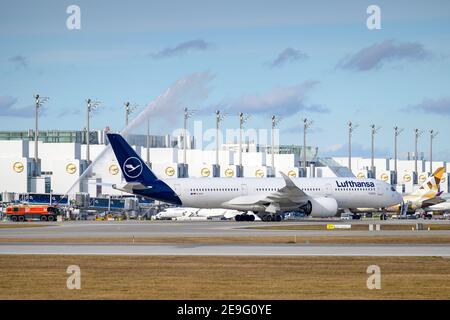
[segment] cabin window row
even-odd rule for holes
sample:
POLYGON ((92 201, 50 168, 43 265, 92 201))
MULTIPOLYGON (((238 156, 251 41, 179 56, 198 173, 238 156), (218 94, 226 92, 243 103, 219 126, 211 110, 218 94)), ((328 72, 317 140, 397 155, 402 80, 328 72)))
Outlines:
POLYGON ((376 189, 374 188, 341 188, 343 189, 339 188, 335 188, 335 191, 372 191, 376 189))
POLYGON ((193 188, 195 189, 190 189, 191 192, 208 191, 239 191, 239 189, 237 188, 193 188))
MULTIPOLYGON (((256 188, 256 191, 278 191, 281 189, 277 188, 256 188)), ((299 188, 303 191, 321 191, 321 189, 319 188, 299 188)))

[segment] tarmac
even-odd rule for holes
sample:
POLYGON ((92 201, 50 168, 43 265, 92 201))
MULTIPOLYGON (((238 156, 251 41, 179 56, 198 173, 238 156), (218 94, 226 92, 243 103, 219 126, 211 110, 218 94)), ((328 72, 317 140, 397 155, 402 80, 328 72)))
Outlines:
POLYGON ((425 223, 450 224, 450 221, 431 221, 401 220, 348 222, 336 220, 326 221, 313 221, 272 223, 256 222, 206 221, 107 221, 103 222, 93 221, 82 221, 55 223, 47 226, 24 228, 0 228, 0 238, 16 239, 37 238, 41 239, 62 238, 69 238, 73 240, 84 238, 94 239, 93 243, 74 244, 42 243, 38 244, 28 243, 0 243, 0 254, 103 255, 166 255, 231 256, 235 255, 244 256, 435 256, 450 257, 450 245, 392 244, 373 245, 349 244, 211 244, 188 244, 184 245, 166 244, 100 244, 95 242, 95 238, 152 237, 204 237, 255 236, 328 236, 332 237, 349 236, 381 236, 423 235, 450 236, 450 230, 430 231, 392 230, 370 231, 292 230, 270 230, 252 229, 251 227, 262 226, 323 224, 329 223, 342 224, 374 223, 387 224, 414 224, 418 222, 425 223))
POLYGON ((109 244, 105 245, 91 244, 62 245, 44 244, 0 244, 0 254, 37 255, 120 255, 133 256, 137 255, 178 256, 433 256, 450 257, 450 246, 446 245, 287 245, 174 245, 123 245, 109 244))
POLYGON ((369 223, 386 224, 414 224, 418 222, 426 224, 450 224, 450 220, 392 220, 384 221, 376 220, 354 221, 350 222, 338 220, 326 220, 312 221, 308 220, 299 222, 245 222, 223 221, 76 221, 57 223, 44 227, 22 228, 0 228, 0 238, 70 238, 74 239, 79 238, 144 237, 216 237, 239 236, 337 236, 365 236, 369 235, 384 236, 394 236, 409 235, 413 232, 417 234, 431 233, 437 236, 450 236, 450 230, 431 231, 385 230, 381 227, 381 231, 367 231, 325 230, 271 230, 255 229, 251 227, 265 226, 310 225, 333 223, 338 224, 365 224, 369 223))

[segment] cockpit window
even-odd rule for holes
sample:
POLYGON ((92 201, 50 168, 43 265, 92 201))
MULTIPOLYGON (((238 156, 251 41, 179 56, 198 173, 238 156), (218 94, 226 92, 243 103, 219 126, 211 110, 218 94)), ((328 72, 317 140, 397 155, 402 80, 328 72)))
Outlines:
POLYGON ((392 185, 391 187, 391 191, 395 191, 394 192, 396 191, 394 187, 392 185))

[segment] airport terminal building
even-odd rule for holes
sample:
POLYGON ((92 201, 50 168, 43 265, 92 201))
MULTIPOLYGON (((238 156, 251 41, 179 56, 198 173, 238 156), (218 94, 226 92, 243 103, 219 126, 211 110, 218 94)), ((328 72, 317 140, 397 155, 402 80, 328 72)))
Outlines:
MULTIPOLYGON (((181 177, 255 177, 259 178, 277 176, 282 172, 292 177, 320 177, 353 176, 360 178, 374 177, 395 185, 398 191, 405 193, 412 192, 429 174, 430 163, 424 160, 417 160, 417 173, 415 169, 416 164, 414 160, 397 160, 397 172, 393 171, 394 163, 392 159, 374 159, 374 173, 371 169, 371 159, 356 157, 352 158, 351 172, 348 168, 348 157, 320 158, 318 148, 311 146, 307 147, 306 152, 307 164, 303 164, 303 146, 285 145, 277 146, 273 155, 270 146, 260 146, 250 141, 242 143, 242 152, 239 158, 239 143, 223 143, 219 151, 219 163, 216 165, 216 151, 196 149, 193 137, 187 138, 186 153, 183 149, 182 137, 162 136, 130 135, 126 138, 134 148, 151 167, 155 174, 163 179, 181 177), (241 157, 242 166, 238 165, 241 157)), ((89 160, 87 156, 86 131, 39 131, 37 162, 35 155, 34 132, 30 131, 0 131, 0 192, 29 193, 49 193, 60 194, 86 192, 92 197, 98 197, 112 195, 122 195, 120 191, 113 189, 110 185, 123 183, 120 169, 112 152, 104 152, 107 148, 106 130, 91 131, 89 138, 89 160), (91 170, 83 175, 91 162, 91 170)), ((441 191, 448 193, 448 175, 450 164, 440 161, 433 161, 433 169, 443 165, 447 172, 441 182, 441 191)))

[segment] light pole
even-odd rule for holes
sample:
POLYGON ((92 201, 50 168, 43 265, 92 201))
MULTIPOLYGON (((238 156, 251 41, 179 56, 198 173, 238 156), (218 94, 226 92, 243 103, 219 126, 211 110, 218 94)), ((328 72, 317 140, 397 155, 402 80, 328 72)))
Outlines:
POLYGON ((86 145, 87 143, 86 150, 86 157, 87 163, 89 166, 90 162, 90 113, 97 108, 100 103, 99 101, 92 101, 90 98, 86 99, 87 106, 86 119, 87 123, 86 140, 86 145))
POLYGON ((126 102, 124 103, 125 109, 125 125, 128 126, 129 120, 129 115, 135 111, 137 107, 137 105, 130 105, 130 102, 126 102))
POLYGON ((150 121, 151 120, 147 119, 147 130, 146 135, 147 133, 146 140, 146 146, 147 148, 146 153, 147 163, 150 167, 150 150, 149 152, 150 144, 150 121))
POLYGON ((239 152, 238 150, 239 158, 239 169, 241 174, 242 172, 242 143, 243 127, 245 123, 250 117, 249 115, 243 115, 245 114, 241 112, 240 114, 239 112, 239 121, 240 125, 239 126, 239 152))
POLYGON ((219 138, 220 124, 223 120, 227 114, 226 113, 222 114, 221 114, 219 110, 216 110, 216 162, 215 160, 217 168, 219 168, 219 138))
POLYGON ((382 127, 376 127, 373 123, 371 126, 371 170, 372 178, 376 177, 375 176, 374 155, 374 143, 375 135, 379 130, 382 127))
POLYGON ((275 166, 274 161, 275 143, 275 129, 278 124, 281 120, 282 119, 278 118, 274 115, 272 115, 271 122, 272 125, 271 130, 271 140, 272 144, 271 151, 271 165, 274 171, 275 166))
POLYGON ((306 178, 306 168, 307 164, 306 151, 306 139, 307 131, 311 126, 313 123, 313 121, 308 121, 307 118, 304 118, 303 121, 303 144, 303 173, 305 176, 306 178))
POLYGON ((348 164, 349 169, 351 172, 351 166, 352 150, 351 145, 352 147, 352 136, 353 132, 358 126, 357 124, 353 124, 350 120, 348 123, 348 131, 349 147, 348 164))
POLYGON ((433 140, 439 133, 437 130, 436 132, 432 129, 428 132, 430 132, 430 174, 434 173, 433 172, 432 167, 432 159, 433 161, 432 154, 433 150, 432 148, 433 144, 433 140))
POLYGON ((404 129, 400 128, 399 129, 396 125, 394 128, 394 171, 397 172, 397 158, 398 160, 397 153, 397 138, 401 133, 404 129))
POLYGON ((39 167, 38 146, 38 139, 39 133, 38 126, 39 110, 43 104, 49 100, 49 98, 47 97, 40 97, 39 93, 34 95, 35 101, 35 140, 35 171, 33 175, 38 176, 39 167))
POLYGON ((418 128, 414 129, 415 137, 415 152, 414 156, 415 162, 415 171, 417 174, 418 170, 417 164, 418 156, 418 140, 421 135, 422 135, 423 131, 424 130, 416 129, 418 128))
POLYGON ((183 141, 183 162, 186 167, 186 157, 187 139, 187 120, 192 117, 195 112, 195 110, 189 110, 188 108, 184 108, 184 122, 183 141))

